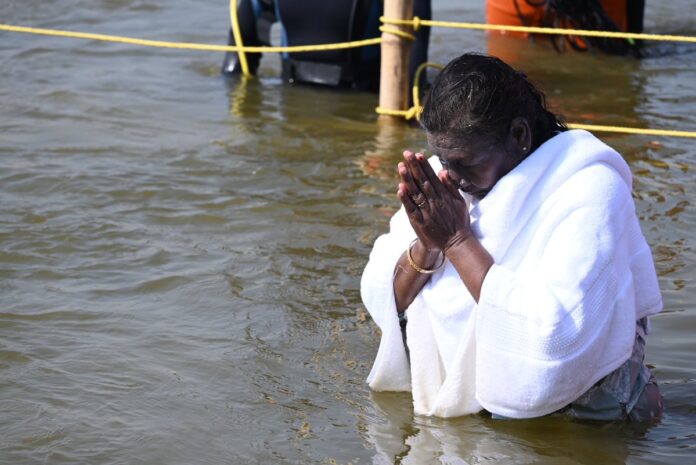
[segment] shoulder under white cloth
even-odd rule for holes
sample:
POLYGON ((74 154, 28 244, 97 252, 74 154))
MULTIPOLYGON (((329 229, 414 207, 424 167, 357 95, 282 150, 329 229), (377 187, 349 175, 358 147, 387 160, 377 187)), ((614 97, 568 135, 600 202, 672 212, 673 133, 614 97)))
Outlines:
MULTIPOLYGON (((362 277, 361 292, 364 303, 382 333, 380 345, 368 382, 372 390, 412 391, 416 414, 450 417, 474 413, 484 408, 495 414, 516 418, 542 416, 567 405, 626 360, 632 351, 636 320, 661 311, 662 303, 651 253, 640 229, 631 194, 631 172, 620 155, 586 131, 576 130, 561 133, 544 144, 497 183, 487 197, 471 207, 472 230, 496 261, 483 282, 479 304, 475 303, 449 262, 435 274, 408 308, 407 336, 411 360, 410 367, 402 342, 393 295, 393 273, 396 262, 415 235, 402 208, 390 221, 390 232, 377 239, 362 277)), ((437 170, 437 160, 430 160, 437 170)))

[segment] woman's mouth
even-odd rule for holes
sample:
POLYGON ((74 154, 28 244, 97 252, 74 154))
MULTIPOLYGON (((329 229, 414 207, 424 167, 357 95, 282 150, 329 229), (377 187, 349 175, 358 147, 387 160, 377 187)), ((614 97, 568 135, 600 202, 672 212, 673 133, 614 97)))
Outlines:
POLYGON ((458 184, 458 188, 465 193, 472 196, 476 194, 479 190, 479 189, 474 186, 471 185, 466 183, 465 181, 461 180, 458 184))
POLYGON ((466 194, 479 200, 484 198, 488 193, 491 189, 480 189, 469 185, 467 186, 461 187, 461 183, 459 189, 466 194))

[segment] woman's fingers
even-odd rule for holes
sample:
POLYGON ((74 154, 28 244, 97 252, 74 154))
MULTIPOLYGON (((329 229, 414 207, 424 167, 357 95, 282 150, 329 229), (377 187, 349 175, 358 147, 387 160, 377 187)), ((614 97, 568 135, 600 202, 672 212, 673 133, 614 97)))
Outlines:
POLYGON ((424 193, 428 200, 434 200, 435 198, 444 196, 446 192, 440 181, 424 155, 420 153, 415 153, 408 151, 403 154, 412 177, 417 188, 424 193))
POLYGON ((455 182, 451 179, 447 170, 443 169, 438 173, 438 177, 441 183, 450 194, 459 200, 461 197, 458 187, 455 182))
POLYGON ((407 195, 411 198, 416 205, 422 205, 426 198, 426 197, 422 190, 421 185, 413 176, 412 170, 408 166, 409 159, 406 156, 407 153, 412 155, 412 152, 405 152, 405 155, 406 161, 398 164, 398 172, 407 195))
MULTIPOLYGON (((429 183, 432 193, 443 197, 446 193, 446 191, 442 185, 438 176, 435 172, 430 164, 423 154, 417 153, 415 156, 420 165, 423 174, 425 178, 423 184, 429 183)), ((432 196, 428 193, 427 193, 430 198, 432 196)))
POLYGON ((414 178, 416 181, 420 190, 425 196, 427 200, 433 200, 437 197, 436 186, 437 186, 433 181, 431 174, 433 170, 423 155, 417 152, 413 157, 413 162, 414 178))
POLYGON ((400 183, 399 188, 397 192, 398 197, 402 203, 408 216, 412 221, 421 222, 423 221, 423 217, 422 213, 418 207, 416 203, 412 197, 408 192, 404 183, 400 183))
POLYGON ((421 160, 418 159, 424 157, 420 154, 416 154, 409 151, 405 151, 404 154, 405 164, 417 188, 420 190, 423 183, 427 180, 427 176, 424 171, 422 165, 421 160))

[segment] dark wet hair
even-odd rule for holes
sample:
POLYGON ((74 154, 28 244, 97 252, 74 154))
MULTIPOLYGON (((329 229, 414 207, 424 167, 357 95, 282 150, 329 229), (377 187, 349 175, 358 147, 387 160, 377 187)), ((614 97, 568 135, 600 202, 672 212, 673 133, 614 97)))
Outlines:
POLYGON ((425 98, 424 106, 420 121, 425 130, 434 135, 445 136, 454 140, 463 142, 475 139, 498 144, 507 137, 512 120, 517 117, 525 117, 532 132, 532 151, 559 132, 568 129, 557 116, 547 109, 544 94, 531 83, 523 73, 517 71, 496 57, 472 53, 467 53, 453 60, 438 74, 425 98))

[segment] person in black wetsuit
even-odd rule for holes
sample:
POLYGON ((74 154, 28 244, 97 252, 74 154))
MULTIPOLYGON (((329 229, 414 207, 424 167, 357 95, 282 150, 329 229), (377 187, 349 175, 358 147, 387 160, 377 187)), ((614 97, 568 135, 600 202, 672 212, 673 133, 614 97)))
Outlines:
MULTIPOLYGON (((380 16, 383 10, 382 0, 264 0, 240 0, 238 4, 238 17, 243 44, 250 46, 270 46, 270 31, 273 23, 280 22, 282 29, 282 45, 302 45, 336 43, 379 37, 380 16)), ((282 54, 282 77, 284 81, 317 84, 343 88, 351 88, 376 92, 379 88, 380 60, 380 45, 365 47, 342 50, 282 54)), ((413 45, 411 57, 411 77, 419 64, 427 60, 429 27, 422 27, 415 33, 416 39, 413 45)), ((222 73, 229 76, 241 73, 241 67, 237 53, 227 52, 223 63, 222 73)), ((414 15, 424 19, 432 18, 430 0, 414 0, 414 15)), ((255 75, 261 59, 261 53, 250 53, 246 55, 250 72, 255 75)), ((235 45, 234 35, 230 29, 228 43, 235 45)))

